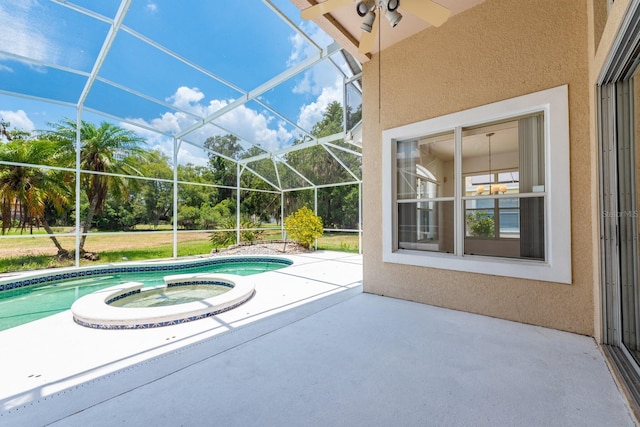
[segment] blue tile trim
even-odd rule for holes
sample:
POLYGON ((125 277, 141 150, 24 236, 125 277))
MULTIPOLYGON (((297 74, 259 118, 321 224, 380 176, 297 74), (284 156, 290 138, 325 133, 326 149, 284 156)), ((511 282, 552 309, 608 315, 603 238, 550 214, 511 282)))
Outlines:
POLYGON ((247 298, 233 305, 223 309, 216 310, 195 316, 190 316, 185 318, 168 321, 153 323, 148 323, 125 325, 119 325, 97 324, 85 322, 74 317, 74 321, 81 326, 97 329, 119 330, 128 329, 144 329, 168 326, 180 324, 214 316, 221 313, 231 310, 239 306, 248 300, 253 296, 254 292, 252 292, 247 298))
POLYGON ((234 286, 233 284, 226 282, 219 281, 213 280, 198 280, 196 281, 182 281, 168 284, 167 287, 187 286, 190 285, 218 285, 233 288, 234 286))
POLYGON ((139 289, 128 292, 126 292, 120 295, 114 297, 110 299, 105 302, 106 304, 110 304, 121 299, 132 295, 138 294, 142 291, 139 289))
POLYGON ((184 263, 163 265, 141 266, 113 267, 107 267, 78 271, 74 271, 18 281, 4 283, 0 283, 0 292, 15 289, 34 284, 40 284, 59 281, 65 279, 117 273, 146 272, 153 271, 177 271, 185 269, 220 264, 255 262, 276 263, 290 266, 293 262, 289 259, 269 257, 236 257, 234 258, 213 258, 202 261, 196 261, 192 263, 184 263))

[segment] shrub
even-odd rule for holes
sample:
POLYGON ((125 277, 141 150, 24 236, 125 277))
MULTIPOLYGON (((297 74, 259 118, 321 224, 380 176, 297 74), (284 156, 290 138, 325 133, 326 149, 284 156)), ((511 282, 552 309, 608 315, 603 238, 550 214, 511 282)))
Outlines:
POLYGON ((259 229, 262 225, 261 221, 257 220, 245 219, 241 221, 241 241, 246 242, 252 242, 263 239, 264 231, 265 230, 259 229))
MULTIPOLYGON (((221 224, 225 231, 215 231, 211 233, 210 240, 215 248, 225 247, 236 243, 236 233, 235 228, 236 226, 234 218, 228 218, 221 224)), ((261 227, 261 222, 249 220, 242 220, 240 226, 241 241, 246 242, 253 242, 262 238, 265 230, 255 230, 261 227)))
POLYGON ((316 215, 308 208, 303 206, 302 208, 288 216, 285 220, 285 228, 290 237, 304 247, 309 248, 316 238, 321 237, 324 231, 321 218, 316 215))
POLYGON ((226 247, 236 242, 235 219, 231 218, 227 218, 221 222, 220 227, 224 231, 216 231, 212 232, 210 236, 210 240, 215 248, 226 247))
POLYGON ((481 211, 476 211, 478 212, 471 213, 466 216, 466 222, 469 229, 470 235, 477 237, 495 237, 495 226, 493 217, 487 216, 487 212, 481 211))

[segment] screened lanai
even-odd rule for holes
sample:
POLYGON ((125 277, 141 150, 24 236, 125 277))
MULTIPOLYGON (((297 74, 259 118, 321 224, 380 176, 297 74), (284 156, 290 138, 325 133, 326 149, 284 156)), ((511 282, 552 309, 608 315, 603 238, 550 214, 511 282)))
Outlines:
POLYGON ((133 249, 150 250, 152 245, 171 245, 170 256, 197 255, 207 246, 190 247, 194 241, 208 242, 219 232, 237 243, 270 234, 286 240, 282 219, 304 205, 321 217, 326 231, 356 237, 355 250, 361 247, 361 65, 311 21, 302 21, 299 10, 288 0, 180 2, 168 0, 33 0, 0 0, 0 145, 0 176, 29 175, 33 187, 47 180, 65 184, 41 194, 41 213, 28 208, 25 199, 5 191, 3 198, 3 244, 9 257, 15 247, 26 245, 36 255, 42 246, 55 253, 51 233, 65 250, 75 254, 75 265, 81 264, 83 251, 99 251, 91 246, 98 235, 116 240, 127 239, 133 249), (107 134, 128 142, 114 145, 107 159, 113 164, 100 168, 88 166, 91 143, 107 134), (40 149, 39 142, 67 140, 67 151, 40 149), (109 185, 102 200, 93 200, 101 185, 109 185))

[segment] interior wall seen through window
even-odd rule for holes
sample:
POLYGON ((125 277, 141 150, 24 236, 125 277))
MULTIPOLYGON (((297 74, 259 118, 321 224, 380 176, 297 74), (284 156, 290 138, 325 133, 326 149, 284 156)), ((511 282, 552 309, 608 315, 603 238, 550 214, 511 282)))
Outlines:
POLYGON ((454 253, 457 232, 464 235, 462 254, 545 260, 545 163, 544 114, 540 112, 504 121, 461 129, 461 153, 455 153, 455 131, 398 141, 396 145, 397 244, 398 250, 409 249, 438 252, 454 253), (455 228, 456 176, 460 177, 459 200, 460 226, 455 228), (456 156, 460 156, 461 171, 455 171, 456 156))

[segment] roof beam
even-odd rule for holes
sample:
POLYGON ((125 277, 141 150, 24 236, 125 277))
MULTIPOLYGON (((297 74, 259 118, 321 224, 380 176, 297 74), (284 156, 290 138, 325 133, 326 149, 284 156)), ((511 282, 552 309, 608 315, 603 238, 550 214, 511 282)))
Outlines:
POLYGON ((144 99, 173 111, 180 112, 197 120, 202 118, 202 117, 188 111, 152 97, 140 92, 129 88, 123 85, 113 82, 102 77, 97 77, 96 80, 101 82, 107 85, 123 91, 139 98, 144 99))
POLYGON ((262 0, 264 4, 272 10, 275 14, 295 31, 299 35, 303 38, 310 44, 320 51, 321 49, 311 38, 311 37, 294 23, 277 7, 269 0, 262 0))
POLYGON ((307 148, 317 145, 326 143, 341 139, 345 137, 344 131, 336 134, 293 145, 279 150, 264 154, 262 154, 248 158, 240 160, 239 163, 248 163, 256 161, 263 159, 270 158, 273 156, 278 156, 286 154, 290 152, 296 151, 307 148))
POLYGON ((289 164, 286 160, 278 158, 278 159, 284 166, 288 168, 297 175, 305 181, 315 188, 315 184, 311 181, 295 168, 289 164))
POLYGON ((91 75, 87 72, 83 71, 69 67, 64 66, 56 64, 49 63, 32 58, 27 57, 20 55, 15 54, 10 52, 2 51, 1 55, 3 59, 7 58, 15 60, 22 63, 31 64, 64 71, 72 74, 79 75, 84 77, 88 77, 91 75))
POLYGON ((266 109, 270 111, 277 116, 294 127, 304 135, 309 137, 314 138, 308 131, 302 128, 296 123, 289 119, 281 113, 271 106, 268 105, 259 99, 255 99, 254 101, 262 106, 266 109))
POLYGON ((242 170, 246 170, 250 172, 256 176, 261 179, 266 183, 274 188, 279 191, 282 191, 282 189, 259 173, 252 168, 246 165, 244 165, 242 170))
POLYGON ((0 89, 0 95, 4 95, 9 96, 31 100, 40 102, 44 102, 63 106, 75 109, 76 105, 70 102, 62 101, 54 99, 24 94, 0 89))
POLYGON ((324 144, 322 144, 322 146, 329 154, 335 160, 341 165, 345 171, 351 175, 354 179, 359 180, 359 178, 345 165, 343 161, 324 144))
POLYGON ((241 96, 224 107, 218 110, 200 122, 196 123, 179 133, 174 137, 181 138, 208 123, 220 117, 230 111, 254 99, 277 86, 292 77, 304 71, 320 62, 329 56, 341 50, 340 46, 334 42, 326 48, 314 55, 286 70, 282 73, 252 90, 246 95, 241 96))
POLYGON ((111 25, 112 24, 112 20, 98 13, 88 9, 81 7, 66 0, 49 0, 52 2, 80 13, 111 25))
POLYGON ((362 157, 362 153, 343 147, 337 145, 332 143, 326 143, 322 144, 324 145, 335 149, 343 151, 359 157, 362 157))
POLYGON ((96 79, 106 57, 123 22, 132 0, 122 0, 113 22, 106 37, 89 77, 81 94, 78 101, 77 107, 81 108, 84 104, 89 93, 96 79))
POLYGON ((219 82, 224 85, 240 93, 245 94, 246 91, 206 69, 192 62, 145 36, 126 26, 122 26, 122 30, 164 53, 185 64, 190 67, 195 69, 219 82))

